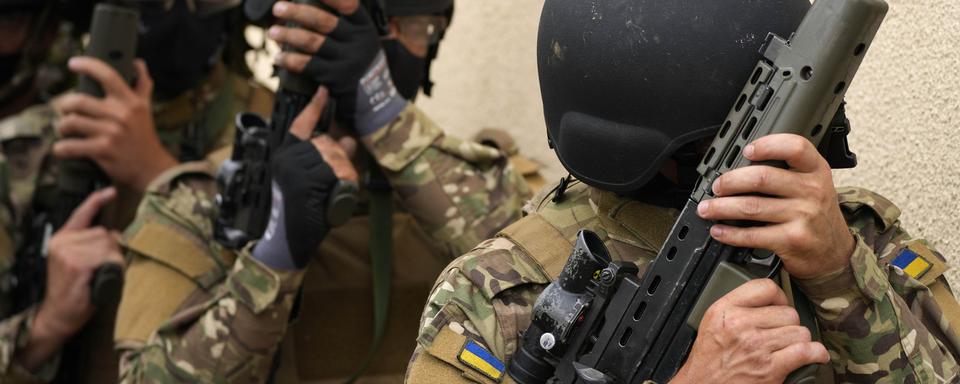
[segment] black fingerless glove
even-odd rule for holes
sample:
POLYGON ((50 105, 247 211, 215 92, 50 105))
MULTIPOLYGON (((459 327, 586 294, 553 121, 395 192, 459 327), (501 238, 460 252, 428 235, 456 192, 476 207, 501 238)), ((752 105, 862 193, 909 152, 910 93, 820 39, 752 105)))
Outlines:
POLYGON ((303 268, 330 228, 326 213, 327 200, 338 180, 332 169, 324 160, 312 143, 308 141, 301 141, 288 134, 272 163, 272 203, 269 223, 263 237, 256 246, 253 252, 253 257, 274 269, 291 270, 303 268))
POLYGON ((360 7, 354 14, 340 17, 337 27, 329 34, 317 53, 308 62, 302 74, 327 87, 331 95, 337 102, 337 115, 340 120, 353 127, 360 136, 364 136, 387 124, 400 113, 407 103, 398 93, 392 81, 382 48, 379 34, 373 21, 364 8, 360 7))

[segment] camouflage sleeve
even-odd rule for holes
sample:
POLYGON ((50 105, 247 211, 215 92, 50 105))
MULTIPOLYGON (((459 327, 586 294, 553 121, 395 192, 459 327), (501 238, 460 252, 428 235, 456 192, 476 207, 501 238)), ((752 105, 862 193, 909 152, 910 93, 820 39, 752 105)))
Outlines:
POLYGON ((530 195, 529 188, 504 155, 493 148, 448 136, 420 110, 410 104, 392 123, 363 139, 364 144, 382 167, 402 206, 411 213, 432 238, 442 244, 451 255, 462 255, 479 242, 492 236, 500 229, 519 218, 522 204, 530 195))
POLYGON ((120 352, 120 381, 124 383, 167 382, 265 382, 276 350, 282 340, 303 272, 277 272, 249 257, 249 249, 237 252, 222 249, 213 239, 213 220, 218 212, 212 200, 215 190, 209 163, 185 163, 165 174, 152 183, 133 223, 124 233, 124 245, 128 259, 125 284, 114 332, 117 348, 120 352))
POLYGON ((303 271, 289 272, 277 272, 257 262, 245 251, 237 261, 226 282, 217 288, 213 299, 195 306, 183 309, 161 327, 142 348, 121 351, 120 383, 266 382, 274 355, 285 333, 289 316, 303 275, 303 271))
POLYGON ((18 349, 25 347, 29 339, 30 328, 35 314, 35 306, 29 309, 0 321, 0 383, 20 384, 33 383, 48 383, 54 378, 59 362, 59 358, 54 358, 42 366, 37 372, 33 373, 27 370, 16 361, 15 356, 18 349))
POLYGON ((928 285, 943 277, 933 275, 929 268, 922 270, 931 280, 927 281, 915 265, 905 270, 898 259, 903 255, 925 254, 930 264, 945 265, 943 258, 923 241, 914 238, 901 228, 898 218, 900 211, 883 197, 861 189, 840 189, 840 202, 857 242, 849 265, 843 270, 811 280, 798 281, 798 285, 814 304, 825 346, 830 350, 832 366, 839 381, 863 383, 887 382, 910 383, 954 382, 958 375, 956 335, 933 297, 928 285))
POLYGON ((407 381, 411 383, 441 382, 436 378, 448 379, 452 382, 470 382, 489 383, 498 382, 506 372, 501 370, 498 375, 466 365, 461 359, 462 350, 467 341, 474 342, 487 351, 500 363, 508 361, 517 347, 517 335, 529 325, 532 306, 537 297, 549 280, 545 273, 516 246, 505 238, 495 238, 481 243, 472 251, 452 262, 441 276, 429 297, 422 316, 417 349, 408 367, 407 381))

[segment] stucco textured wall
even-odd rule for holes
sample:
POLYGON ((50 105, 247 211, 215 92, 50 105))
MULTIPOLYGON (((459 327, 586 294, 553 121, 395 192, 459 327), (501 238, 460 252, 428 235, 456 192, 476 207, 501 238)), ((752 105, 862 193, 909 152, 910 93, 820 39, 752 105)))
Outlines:
MULTIPOLYGON (((956 45, 960 38, 960 3, 955 0, 890 0, 891 11, 848 94, 850 118, 855 125, 850 144, 860 157, 860 166, 853 170, 836 172, 837 185, 855 185, 868 188, 887 196, 903 209, 902 221, 911 232, 926 237, 956 265, 960 265, 960 137, 956 129, 960 119, 960 54, 956 45)), ((470 0, 456 2, 456 14, 433 71, 436 84, 433 98, 421 98, 417 103, 449 132, 468 137, 481 128, 490 126, 507 128, 517 137, 523 151, 545 165, 545 172, 551 180, 561 177, 564 173, 552 152, 547 148, 537 78, 535 49, 538 18, 542 0, 470 0)), ((956 288, 960 273, 955 269, 950 274, 956 288)))

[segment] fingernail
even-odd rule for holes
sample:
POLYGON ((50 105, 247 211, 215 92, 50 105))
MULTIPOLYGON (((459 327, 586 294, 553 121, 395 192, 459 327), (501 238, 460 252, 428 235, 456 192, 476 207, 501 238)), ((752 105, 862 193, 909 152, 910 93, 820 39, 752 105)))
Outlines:
POLYGON ((755 145, 753 144, 748 144, 743 150, 743 155, 749 159, 750 158, 754 155, 755 149, 755 145))
POLYGON ((712 191, 715 196, 719 196, 719 186, 718 188, 719 182, 719 178, 712 183, 711 188, 712 191))
POLYGON ((280 65, 282 62, 283 53, 281 52, 274 56, 273 64, 278 65, 280 65))
POLYGON ((706 213, 709 207, 709 201, 703 201, 698 204, 698 206, 697 211, 699 216, 703 217, 706 213))
POLYGON ((108 187, 101 190, 101 196, 106 197, 104 198, 113 196, 116 192, 116 191, 115 187, 111 186, 112 187, 108 187))
POLYGON ((288 5, 284 2, 278 2, 274 5, 273 9, 275 14, 278 15, 283 13, 287 11, 288 5))
POLYGON ((72 68, 73 67, 80 61, 76 58, 78 57, 71 57, 68 61, 68 66, 72 68))
POLYGON ((268 29, 268 35, 271 39, 272 38, 276 39, 279 34, 279 28, 275 26, 273 26, 268 29))
POLYGON ((710 229, 711 236, 715 238, 720 237, 723 235, 724 231, 721 227, 717 226, 712 226, 710 229))

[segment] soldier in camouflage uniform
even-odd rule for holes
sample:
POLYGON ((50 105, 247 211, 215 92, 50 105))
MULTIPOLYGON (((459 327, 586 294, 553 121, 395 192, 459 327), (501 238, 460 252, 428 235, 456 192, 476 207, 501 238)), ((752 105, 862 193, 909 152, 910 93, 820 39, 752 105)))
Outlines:
MULTIPOLYGON (((522 332, 531 324, 531 310, 540 292, 560 274, 581 228, 598 233, 613 259, 634 262, 643 270, 660 249, 696 179, 696 165, 745 81, 767 32, 789 37, 810 5, 806 0, 757 2, 722 1, 698 2, 694 8, 679 2, 636 1, 604 3, 548 0, 542 12, 539 39, 540 77, 549 136, 563 165, 583 182, 574 180, 543 191, 525 207, 526 216, 451 263, 439 278, 423 313, 417 348, 408 367, 408 383, 512 381, 504 370, 517 352, 522 332)), ((716 224, 710 234, 720 242, 740 247, 769 249, 781 257, 791 285, 812 300, 822 340, 812 340, 780 287, 766 279, 749 282, 717 301, 706 313, 687 361, 671 383, 781 383, 789 372, 803 365, 828 362, 833 369, 820 380, 844 382, 925 383, 956 382, 958 375, 960 309, 942 274, 948 269, 944 257, 923 240, 910 235, 899 222, 900 210, 880 195, 860 188, 834 188, 828 163, 806 139, 793 135, 772 135, 757 140, 742 151, 750 161, 786 161, 789 170, 755 165, 724 173, 712 186, 717 197, 698 207, 699 216, 715 222, 766 222, 767 226, 745 228, 716 224)))
MULTIPOLYGON (((151 179, 182 161, 204 160, 217 164, 228 156, 232 142, 232 117, 236 112, 250 110, 269 113, 273 96, 267 89, 253 82, 244 68, 227 66, 236 52, 229 39, 236 30, 237 2, 205 2, 195 7, 192 1, 143 2, 143 24, 152 28, 141 32, 138 56, 143 57, 150 68, 149 74, 143 62, 138 63, 139 79, 134 87, 127 86, 113 70, 97 60, 80 57, 70 61, 70 70, 91 76, 103 85, 107 95, 102 101, 76 94, 68 94, 47 105, 37 105, 0 122, 0 138, 3 144, 3 222, 1 259, 10 261, 2 265, 2 298, 11 299, 11 265, 35 214, 52 208, 56 194, 57 156, 93 158, 107 172, 117 187, 114 201, 106 205, 97 218, 106 227, 121 229, 130 221, 142 193, 146 190, 151 179), (167 55, 166 47, 176 45, 184 55, 167 55), (59 140, 60 135, 78 135, 69 139, 59 140)), ((41 367, 23 367, 24 355, 31 347, 37 305, 15 314, 6 306, 0 326, 0 382, 45 382, 60 374, 59 380, 75 382, 108 382, 116 380, 117 371, 112 339, 114 309, 101 308, 83 331, 89 335, 88 342, 75 352, 81 355, 62 359, 48 358, 41 367), (63 369, 68 362, 81 367, 72 371, 63 369)), ((88 318, 83 316, 69 316, 59 320, 70 324, 72 330, 53 341, 61 344, 75 334, 88 318)), ((59 305, 44 299, 45 306, 57 308, 67 302, 88 303, 82 291, 79 296, 57 297, 59 305)), ((95 265, 83 264, 67 276, 75 279, 88 279, 95 265)), ((72 260, 82 255, 83 247, 65 247, 72 260)), ((50 292, 55 282, 49 280, 46 289, 50 292)), ((80 313, 91 309, 85 303, 80 313)), ((56 348, 47 356, 56 357, 56 348)), ((56 275, 49 265, 51 278, 56 275)))
MULTIPOLYGON (((128 334, 150 336, 119 341, 124 352, 122 378, 126 381, 265 381, 277 347, 287 330, 276 382, 289 382, 344 378, 357 370, 369 349, 369 338, 371 326, 369 246, 372 240, 368 191, 361 191, 361 208, 350 221, 326 234, 308 270, 278 271, 252 258, 250 251, 230 252, 214 241, 213 230, 215 183, 209 167, 188 163, 154 182, 135 221, 123 237, 131 259, 116 333, 127 334, 126 329, 142 329, 128 334), (288 318, 301 280, 303 285, 298 320, 288 332, 288 318), (160 285, 166 294, 158 301, 155 293, 160 285)), ((392 219, 393 283, 388 326, 379 359, 374 361, 366 373, 393 382, 399 382, 413 344, 414 328, 422 303, 442 265, 519 217, 520 207, 530 192, 502 152, 490 147, 450 137, 408 100, 414 98, 424 78, 428 47, 436 44, 452 9, 452 1, 408 1, 434 7, 438 13, 420 11, 419 20, 400 17, 403 1, 387 1, 393 35, 386 37, 395 50, 406 49, 416 65, 395 66, 393 61, 411 58, 380 53, 380 40, 370 22, 358 16, 358 1, 324 1, 343 17, 316 8, 278 1, 272 10, 275 17, 306 26, 302 31, 284 27, 270 28, 271 37, 308 53, 285 53, 277 60, 285 69, 311 76, 379 78, 374 91, 324 82, 338 105, 340 128, 359 138, 370 159, 356 158, 355 167, 364 174, 373 166, 382 171, 392 189, 391 197, 398 208, 392 219), (336 44, 371 38, 376 49, 362 63, 314 72, 306 64, 327 41, 336 44), (389 96, 378 100, 379 110, 356 101, 358 92, 389 96), (367 69, 361 74, 341 73, 358 67, 367 69), (333 33, 338 24, 353 35, 333 33)), ((367 45, 359 44, 344 61, 364 56, 367 45)))
POLYGON ((69 84, 69 77, 64 67, 67 58, 75 53, 79 45, 79 37, 72 21, 60 17, 79 8, 74 4, 66 4, 53 0, 5 0, 0 3, 0 36, 5 36, 0 45, 0 119, 16 113, 31 105, 49 100, 51 96, 63 91, 69 84))

